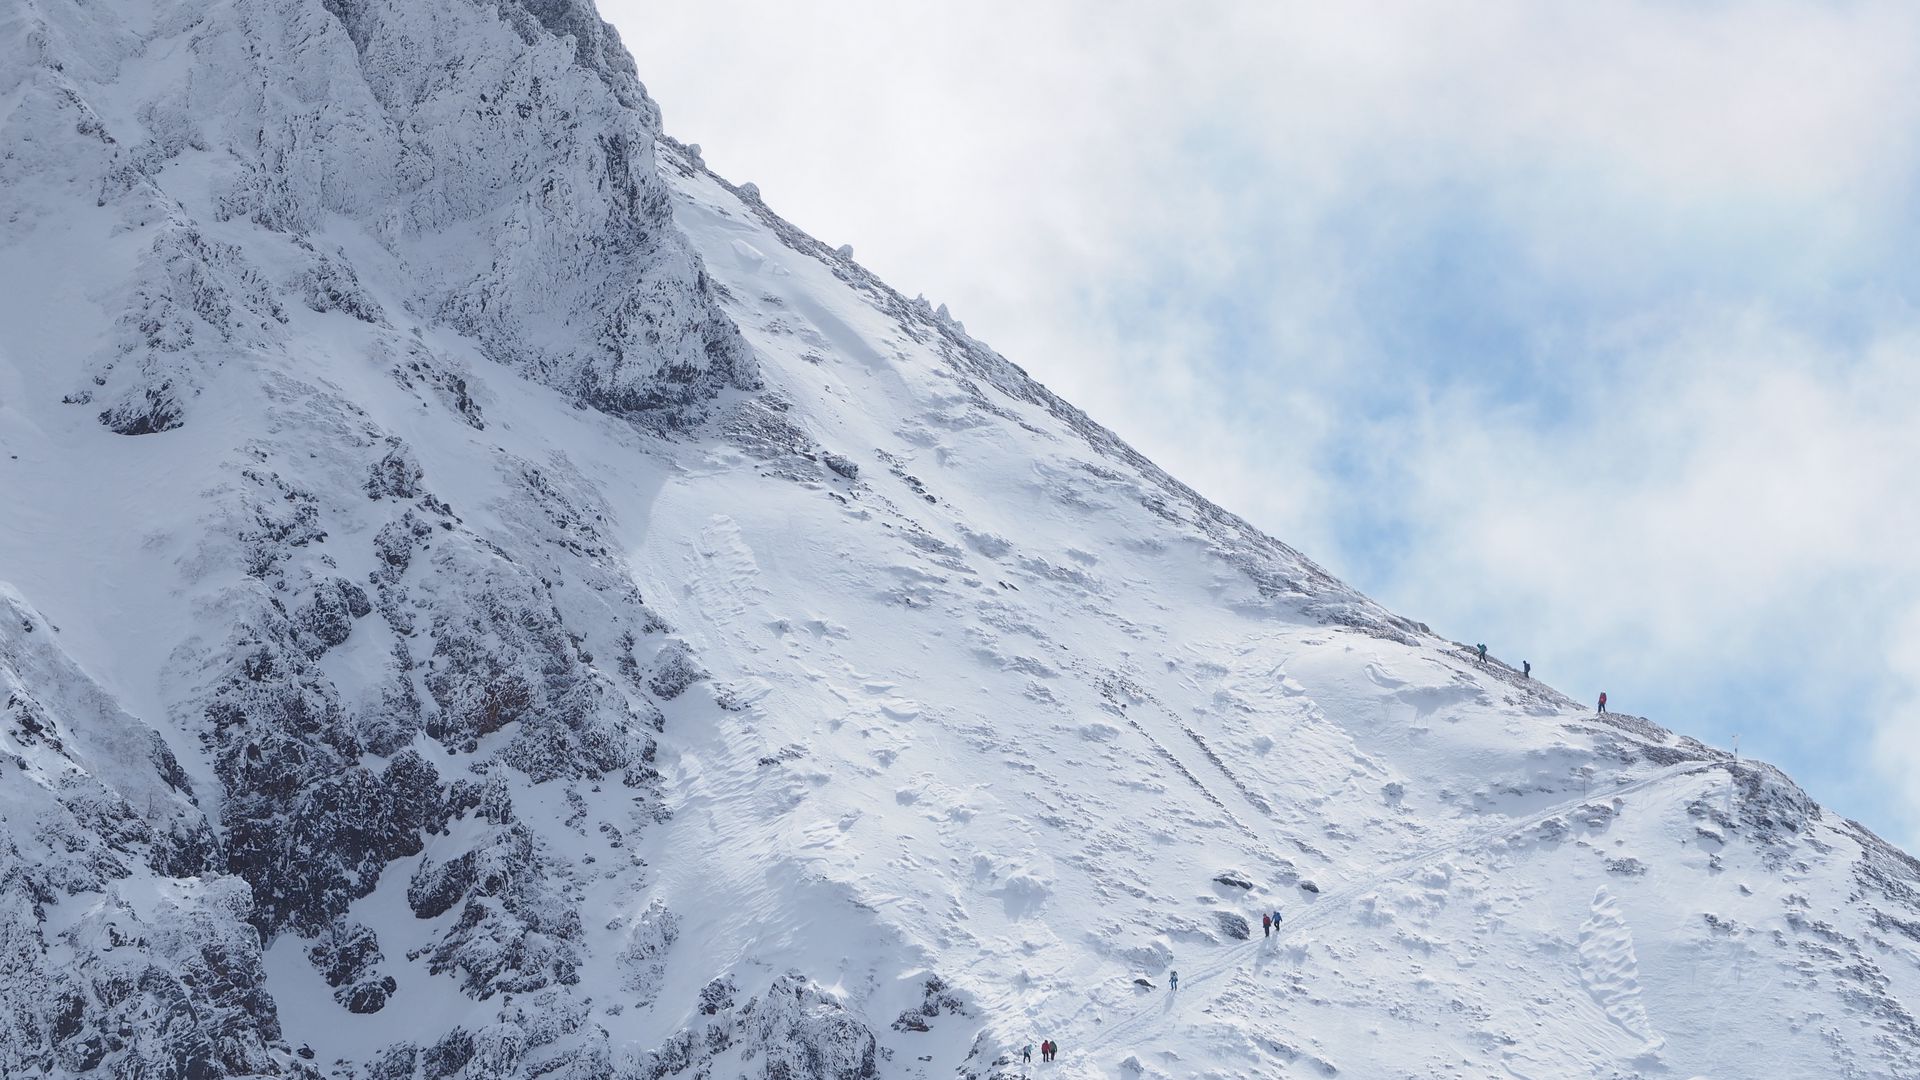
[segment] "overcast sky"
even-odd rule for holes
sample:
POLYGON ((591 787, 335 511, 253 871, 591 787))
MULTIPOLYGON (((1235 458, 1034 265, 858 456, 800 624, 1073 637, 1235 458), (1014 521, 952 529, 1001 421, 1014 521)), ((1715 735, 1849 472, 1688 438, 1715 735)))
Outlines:
POLYGON ((1907 3, 1233 3, 604 0, 675 136, 702 145, 708 163, 829 244, 845 243, 901 291, 948 304, 969 329, 1209 496, 1297 546, 1392 608, 1535 671, 1579 699, 1607 690, 1615 707, 1783 765, 1820 800, 1909 846, 1920 846, 1920 181, 1920 6, 1907 3))

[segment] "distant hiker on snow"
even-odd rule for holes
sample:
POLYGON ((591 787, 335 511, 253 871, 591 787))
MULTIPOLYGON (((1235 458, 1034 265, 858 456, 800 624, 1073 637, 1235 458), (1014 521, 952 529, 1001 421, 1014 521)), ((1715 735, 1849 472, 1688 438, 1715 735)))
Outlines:
POLYGON ((1271 917, 1274 925, 1277 930, 1282 920, 1280 911, 1277 909, 1272 912, 1271 917))
POLYGON ((1530 661, 1523 661, 1523 678, 1530 678, 1531 668, 1530 661))
POLYGON ((1263 913, 1262 918, 1263 934, 1263 938, 1270 936, 1272 930, 1273 920, 1271 914, 1267 914, 1263 913))
POLYGON ((1027 1044, 1023 1047, 1022 1054, 1023 1064, 1030 1064, 1032 1059, 1033 1048, 1032 1044, 1027 1044))
POLYGON ((1177 971, 1172 971, 1169 976, 1169 987, 1170 991, 1177 990, 1178 980, 1178 975, 1177 971))
POLYGON ((1476 645, 1479 662, 1485 663, 1487 656, 1487 646, 1483 643, 1476 645))
POLYGON ((1601 691, 1598 701, 1597 712, 1604 715, 1607 711, 1607 694, 1601 691))

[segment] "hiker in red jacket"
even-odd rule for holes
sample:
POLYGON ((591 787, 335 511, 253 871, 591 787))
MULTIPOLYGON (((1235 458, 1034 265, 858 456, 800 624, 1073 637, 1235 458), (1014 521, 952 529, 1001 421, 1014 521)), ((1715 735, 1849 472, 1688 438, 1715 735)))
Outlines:
POLYGON ((1607 695, 1604 691, 1599 694, 1597 713, 1604 714, 1607 712, 1607 695))
POLYGON ((1270 936, 1272 928, 1272 918, 1271 914, 1263 913, 1262 918, 1263 934, 1263 938, 1270 936))

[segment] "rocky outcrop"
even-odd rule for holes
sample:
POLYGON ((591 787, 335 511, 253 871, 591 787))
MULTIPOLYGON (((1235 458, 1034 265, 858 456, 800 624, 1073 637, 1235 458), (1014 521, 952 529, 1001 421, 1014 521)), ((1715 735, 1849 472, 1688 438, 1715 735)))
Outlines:
MULTIPOLYGON (((171 431, 190 421, 194 400, 231 365, 295 359, 287 292, 311 313, 339 313, 374 329, 402 320, 471 335, 489 356, 590 406, 661 429, 693 424, 721 390, 757 385, 753 360, 671 221, 668 193, 653 160, 660 119, 614 33, 586 3, 565 0, 429 7, 358 0, 257 0, 214 10, 166 3, 124 26, 65 1, 25 8, 3 88, 22 96, 5 121, 5 144, 31 150, 11 157, 0 179, 25 174, 86 189, 144 248, 101 299, 111 330, 68 401, 91 408, 110 430, 131 436, 171 431), (209 151, 222 157, 208 184, 174 185, 169 171, 209 151), (352 250, 314 240, 324 222, 349 222, 373 243, 352 250), (212 238, 242 221, 251 227, 244 242, 212 238), (152 56, 178 49, 182 64, 155 67, 152 56)), ((63 214, 67 187, 22 188, 20 199, 63 214)), ((31 215, 8 228, 32 230, 31 215)))
POLYGON ((213 1077, 277 1073, 286 1053, 273 1000, 267 991, 259 938, 250 924, 251 895, 245 882, 220 872, 220 843, 198 806, 185 772, 161 736, 118 708, 66 655, 52 626, 15 591, 0 583, 0 773, 8 831, 0 836, 0 1073, 10 1076, 79 1074, 213 1077), (82 912, 55 925, 47 919, 54 904, 82 912))
POLYGON ((748 1045, 741 1058, 760 1063, 754 1074, 772 1080, 867 1080, 880 1075, 876 1041, 871 1031, 832 997, 798 973, 778 977, 763 995, 741 1009, 740 1036, 748 1045))
POLYGON ((699 1012, 703 1018, 672 1036, 665 1044, 616 1074, 620 1080, 663 1080, 678 1076, 738 1075, 756 1080, 870 1080, 881 1075, 881 1052, 873 1033, 836 998, 796 971, 776 978, 766 991, 735 1008, 732 980, 715 980, 701 994, 699 1012))

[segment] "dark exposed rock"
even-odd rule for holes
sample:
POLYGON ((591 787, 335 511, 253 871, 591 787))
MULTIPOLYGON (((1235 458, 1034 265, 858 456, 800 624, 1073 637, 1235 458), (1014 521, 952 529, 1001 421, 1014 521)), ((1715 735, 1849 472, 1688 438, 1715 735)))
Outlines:
POLYGON ((854 480, 858 478, 859 472, 858 464, 845 456, 835 453, 827 452, 822 454, 822 460, 831 471, 848 480, 854 480))
POLYGON ((367 1080, 412 1080, 421 1054, 417 1047, 409 1042, 384 1047, 366 1066, 367 1080))
POLYGON ((354 620, 370 613, 371 605, 365 589, 339 578, 333 578, 321 583, 315 590, 312 601, 294 615, 294 624, 306 636, 306 650, 311 657, 317 657, 329 649, 344 643, 350 635, 354 620))
MULTIPOLYGON (((271 607, 261 607, 254 622, 236 630, 238 662, 229 664, 206 705, 218 774, 227 793, 225 812, 227 868, 252 883, 255 895, 254 923, 267 935, 287 926, 315 934, 334 920, 351 901, 372 892, 387 861, 421 850, 421 832, 438 828, 444 817, 437 773, 417 754, 401 753, 379 774, 353 763, 360 750, 332 685, 293 642, 301 636, 292 623, 271 607)), ((366 603, 353 587, 334 586, 321 591, 333 597, 342 618, 366 603)))
POLYGON ((61 1067, 77 1071, 119 1060, 127 1074, 214 1077, 273 1072, 269 1048, 281 1037, 272 999, 266 993, 258 940, 239 918, 246 904, 244 887, 228 879, 203 895, 208 903, 172 902, 159 911, 155 921, 146 925, 128 908, 95 913, 68 935, 84 951, 75 969, 82 977, 61 1004, 61 1029, 69 1034, 58 1044, 61 1067), (139 927, 138 938, 117 929, 139 927))
POLYGON ((1730 767, 1737 787, 1736 812, 1741 821, 1763 837, 1778 838, 1801 833, 1809 823, 1822 817, 1820 809, 1806 793, 1776 768, 1761 762, 1748 761, 1730 767))
POLYGON ((400 439, 391 437, 387 441, 388 448, 385 454, 371 466, 364 487, 369 497, 377 500, 382 498, 413 499, 421 494, 420 484, 424 474, 413 454, 400 439))
POLYGON ((80 405, 106 399, 96 418, 110 430, 123 435, 147 435, 173 430, 185 424, 186 404, 198 395, 201 371, 273 337, 273 328, 288 320, 271 287, 237 247, 211 241, 197 229, 178 221, 153 232, 153 239, 115 298, 118 314, 106 350, 95 358, 89 387, 63 399, 80 405))
POLYGON ((455 1027, 420 1055, 420 1063, 425 1080, 445 1080, 460 1073, 474 1057, 474 1041, 472 1035, 462 1027, 455 1027))
POLYGON ((474 884, 476 856, 471 852, 443 863, 425 862, 416 872, 408 887, 408 904, 417 917, 424 919, 437 917, 445 913, 466 896, 474 884))
POLYGON ((184 422, 184 411, 172 382, 162 379, 157 384, 142 388, 136 396, 121 401, 98 414, 99 422, 117 434, 133 436, 161 433, 181 427, 184 422))
POLYGON ((310 245, 301 240, 298 245, 312 252, 310 266, 294 281, 294 287, 308 308, 317 313, 340 312, 367 324, 385 325, 387 320, 382 307, 359 281, 351 262, 344 258, 334 258, 313 250, 310 245))
POLYGON ((698 665, 689 646, 678 639, 670 639, 661 649, 655 660, 648 686, 654 694, 663 700, 673 700, 693 684, 708 678, 708 673, 698 665))
MULTIPOLYGON (((398 982, 391 976, 383 976, 361 982, 347 989, 341 1002, 349 1011, 358 1014, 367 1014, 380 1011, 396 991, 398 982)), ((336 991, 336 998, 340 1000, 340 994, 336 991)))
POLYGON ((741 1038, 758 1044, 764 1057, 763 1074, 769 1080, 862 1080, 879 1076, 877 1042, 873 1034, 832 997, 795 972, 776 979, 766 993, 742 1009, 741 1038))
POLYGON ((551 583, 492 545, 457 528, 440 532, 431 550, 433 575, 421 577, 417 588, 403 591, 401 583, 434 533, 408 511, 398 524, 382 530, 378 543, 386 567, 378 574, 379 606, 395 630, 413 631, 416 611, 431 611, 429 630, 432 647, 423 682, 436 708, 423 716, 424 731, 454 752, 473 752, 482 738, 515 725, 513 735, 499 751, 499 759, 539 782, 565 777, 600 777, 651 758, 654 743, 632 705, 591 662, 561 619, 551 583))
POLYGON ((486 426, 483 410, 475 395, 475 384, 470 381, 471 376, 444 357, 437 355, 420 343, 411 341, 404 356, 396 360, 390 370, 395 381, 403 387, 425 398, 436 400, 474 430, 484 430, 486 426))
POLYGON ((731 977, 721 977, 710 981, 701 991, 700 996, 699 1010, 702 1014, 711 1016, 732 1008, 735 1001, 736 989, 731 977))
MULTIPOLYGON (((409 512, 399 520, 383 526, 374 539, 374 553, 383 566, 375 572, 376 583, 391 584, 411 563, 416 545, 431 534, 431 527, 416 518, 409 512)), ((395 629, 403 634, 412 632, 410 623, 406 625, 395 625, 395 629)), ((389 621, 394 621, 390 614, 389 621)))
POLYGON ((396 642, 392 648, 390 665, 377 686, 375 699, 364 703, 356 716, 355 732, 361 746, 366 752, 383 756, 391 756, 407 746, 425 727, 425 714, 422 701, 411 675, 412 663, 403 643, 396 642))
POLYGON ((700 1020, 678 1032, 633 1064, 632 1072, 620 1074, 624 1080, 659 1080, 689 1072, 699 1076, 716 1055, 735 1049, 750 1071, 741 1075, 762 1080, 866 1080, 879 1076, 881 1050, 872 1032, 834 998, 797 972, 777 978, 765 993, 736 1008, 731 979, 716 980, 701 994, 700 1020))
POLYGON ((1691 761, 1705 760, 1710 756, 1702 754, 1699 750, 1689 747, 1669 747, 1658 745, 1643 745, 1638 748, 1639 756, 1652 763, 1663 767, 1691 761))
POLYGON ((654 1001, 659 986, 664 980, 666 968, 666 955, 678 937, 678 917, 657 897, 636 920, 618 957, 623 988, 632 993, 641 1004, 648 1005, 654 1001))
POLYGON ((933 1023, 942 1015, 965 1016, 972 1015, 964 1000, 939 976, 930 974, 922 982, 923 997, 919 1004, 902 1012, 892 1025, 895 1031, 929 1032, 933 1023))
POLYGON ((419 918, 436 918, 458 908, 459 915, 427 953, 430 971, 458 974, 463 992, 482 999, 504 992, 519 994, 551 985, 568 985, 577 980, 580 921, 578 910, 555 895, 548 879, 549 866, 527 826, 511 822, 490 830, 467 852, 447 862, 424 861, 408 887, 408 902, 419 918))
POLYGON ((284 479, 276 473, 246 468, 241 475, 257 487, 257 495, 248 502, 251 520, 240 528, 238 537, 243 547, 243 569, 251 577, 263 579, 275 573, 294 550, 324 541, 327 535, 319 523, 319 503, 315 494, 284 479))

